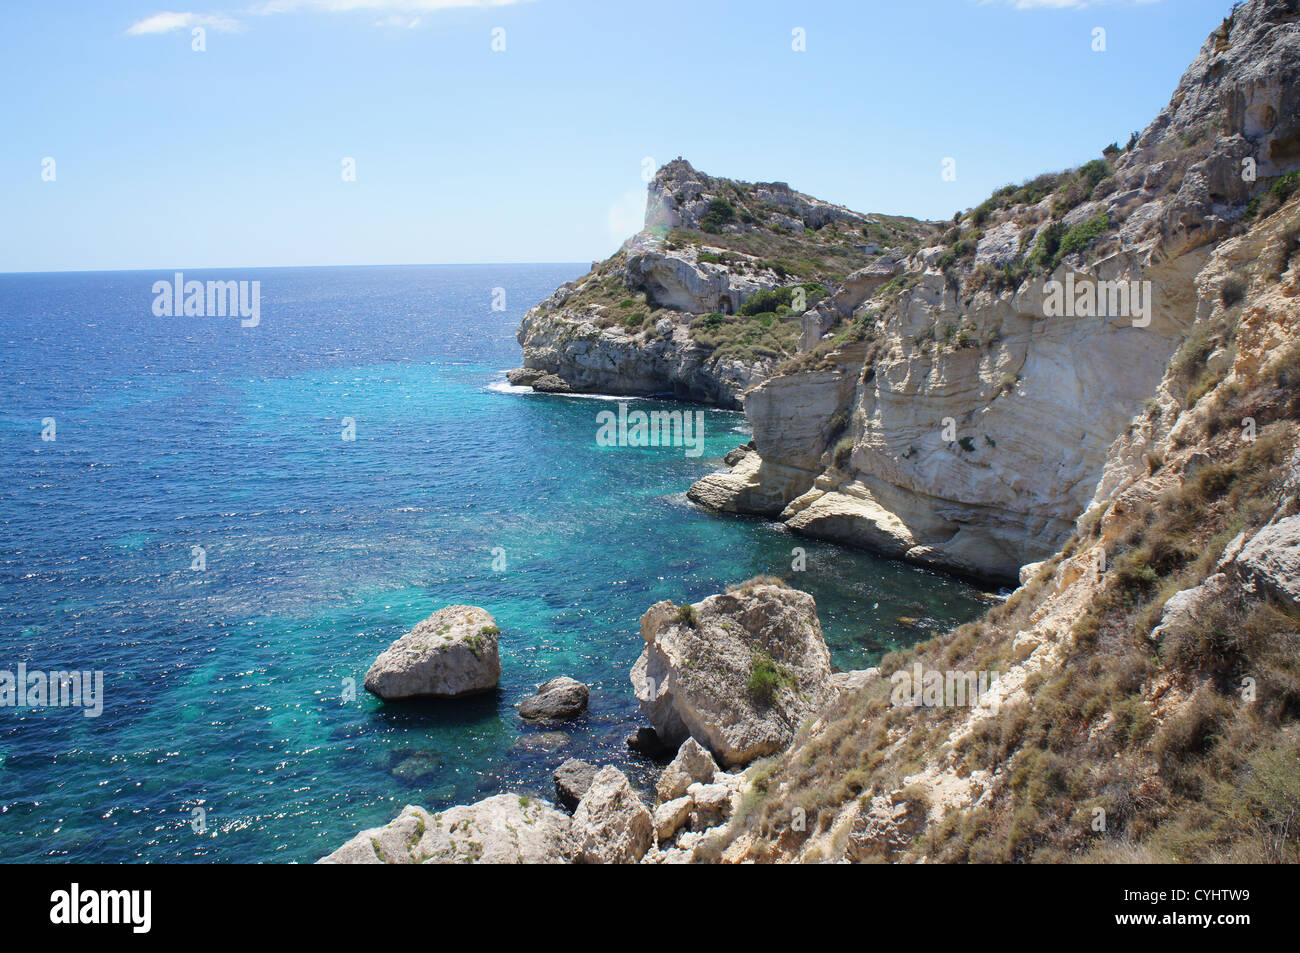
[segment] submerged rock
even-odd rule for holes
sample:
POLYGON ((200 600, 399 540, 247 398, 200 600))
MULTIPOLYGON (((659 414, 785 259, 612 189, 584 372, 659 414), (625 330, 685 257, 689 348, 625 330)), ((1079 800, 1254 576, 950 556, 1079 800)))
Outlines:
POLYGON ((389 825, 363 831, 319 862, 328 864, 494 863, 499 864, 540 864, 569 862, 573 856, 569 816, 548 803, 513 794, 500 794, 468 806, 458 806, 434 815, 422 808, 408 805, 389 825))
POLYGON ((497 686, 500 675, 498 640, 499 631, 492 616, 481 608, 469 606, 449 606, 434 613, 393 644, 378 657, 365 676, 364 688, 385 700, 415 697, 456 697, 492 690, 497 686))
POLYGON ((397 754, 394 765, 390 770, 391 775, 410 783, 416 783, 436 778, 441 767, 442 760, 438 752, 429 750, 416 750, 397 754))
POLYGON ((812 595, 777 584, 746 584, 726 594, 712 596, 688 609, 663 601, 646 612, 640 623, 646 646, 630 676, 643 711, 660 737, 675 745, 693 736, 726 766, 742 765, 786 748, 803 719, 813 714, 832 692, 830 660, 812 595))
POLYGON ((519 707, 519 713, 524 719, 542 721, 564 720, 576 717, 587 710, 590 691, 585 684, 566 676, 560 676, 544 683, 538 687, 537 693, 524 700, 519 707))

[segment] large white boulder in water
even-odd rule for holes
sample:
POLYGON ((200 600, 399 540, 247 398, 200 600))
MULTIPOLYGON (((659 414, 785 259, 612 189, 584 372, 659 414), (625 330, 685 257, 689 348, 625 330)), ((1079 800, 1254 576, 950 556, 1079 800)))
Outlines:
POLYGON ((499 630, 490 614, 478 607, 454 605, 438 610, 393 644, 378 657, 365 676, 364 687, 385 700, 425 696, 449 698, 492 690, 497 686, 500 675, 498 640, 499 630))
POLYGON ((641 632, 646 645, 630 676, 643 712, 662 739, 675 746, 692 736, 726 766, 738 766, 788 747, 800 723, 823 704, 832 692, 831 663, 812 595, 774 583, 747 584, 687 608, 664 601, 655 605, 641 618, 641 632))
POLYGON ((569 815, 544 802, 513 794, 501 794, 467 806, 458 806, 434 815, 422 808, 409 805, 388 825, 363 831, 319 862, 329 864, 495 863, 504 864, 568 863, 573 857, 569 815))

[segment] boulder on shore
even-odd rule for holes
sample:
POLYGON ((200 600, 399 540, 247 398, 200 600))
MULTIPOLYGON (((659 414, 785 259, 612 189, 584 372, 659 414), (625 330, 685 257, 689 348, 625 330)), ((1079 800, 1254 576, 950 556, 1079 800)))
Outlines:
POLYGON ((573 387, 564 379, 554 374, 544 374, 532 382, 533 390, 544 393, 568 394, 573 392, 573 387))
POLYGON ((582 798, 589 789, 598 769, 591 763, 577 759, 570 758, 561 764, 553 773, 553 778, 560 803, 571 811, 575 810, 582 798))
POLYGON ((815 712, 833 693, 829 652, 821 632, 813 596, 778 583, 755 581, 685 608, 664 601, 650 608, 641 619, 641 632, 646 645, 630 676, 643 711, 659 736, 671 745, 679 745, 688 737, 694 737, 726 767, 742 765, 788 747, 800 723, 815 712))
POLYGON ((568 676, 559 676, 548 681, 539 686, 536 693, 523 701, 519 707, 519 715, 527 720, 542 721, 556 721, 574 718, 587 710, 589 697, 588 686, 568 676))
POLYGON ((523 367, 510 370, 506 372, 506 376, 509 383, 516 386, 532 386, 537 380, 546 375, 544 371, 534 368, 523 367))
POLYGON ((585 863, 614 864, 638 863, 652 845, 654 837, 652 816, 624 773, 614 766, 606 766, 598 772, 579 804, 572 820, 572 833, 578 861, 585 863))
POLYGON ((661 775, 656 787, 656 792, 661 802, 668 802, 682 797, 693 782, 711 783, 719 768, 710 753, 693 738, 688 738, 681 746, 676 756, 661 775))
POLYGON ((514 794, 501 794, 467 806, 458 806, 436 814, 408 804, 390 824, 361 832, 318 863, 327 864, 362 864, 473 863, 518 864, 568 863, 573 859, 570 816, 545 802, 514 794))
POLYGON ((438 610, 381 653, 365 676, 364 688, 385 700, 418 697, 452 698, 492 690, 498 685, 500 674, 498 639, 499 631, 492 616, 480 607, 454 605, 438 610))

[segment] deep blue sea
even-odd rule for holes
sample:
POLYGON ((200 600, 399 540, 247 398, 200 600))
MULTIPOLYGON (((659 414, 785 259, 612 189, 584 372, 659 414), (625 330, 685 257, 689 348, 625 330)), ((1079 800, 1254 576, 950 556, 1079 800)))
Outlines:
POLYGON ((652 772, 622 741, 639 722, 627 673, 640 650, 638 616, 658 599, 696 600, 757 573, 779 573, 815 595, 836 665, 852 669, 983 610, 977 590, 929 571, 794 537, 767 521, 704 514, 685 501, 685 489, 748 436, 743 415, 707 409, 705 455, 689 459, 680 448, 598 447, 596 416, 611 400, 522 394, 505 385, 503 371, 520 363, 515 331, 522 313, 585 265, 507 265, 186 271, 185 278, 261 281, 261 324, 245 329, 235 317, 154 317, 152 284, 173 272, 0 275, 0 668, 102 670, 105 710, 95 719, 74 708, 0 708, 0 861, 314 861, 363 828, 386 822, 407 802, 438 809, 508 790, 553 798, 550 771, 570 755, 622 765, 642 784, 652 772), (435 609, 454 602, 482 606, 499 620, 503 674, 499 693, 461 702, 385 705, 358 688, 376 654, 435 609), (565 673, 593 686, 590 715, 559 730, 525 726, 512 707, 537 683, 565 673), (807 548, 807 572, 790 573, 792 547, 807 548), (493 310, 493 288, 505 288, 506 310, 493 310), (343 440, 344 418, 353 418, 356 439, 343 440))

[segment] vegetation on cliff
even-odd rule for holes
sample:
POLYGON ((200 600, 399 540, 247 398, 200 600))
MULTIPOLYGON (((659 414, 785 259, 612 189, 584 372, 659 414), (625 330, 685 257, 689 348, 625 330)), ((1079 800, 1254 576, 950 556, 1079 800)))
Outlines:
POLYGON ((1167 372, 1166 400, 1175 395, 1174 415, 1156 427, 1168 459, 1152 454, 1134 481, 1087 514, 1062 551, 1039 567, 1007 601, 974 622, 881 660, 881 678, 806 726, 788 753, 756 769, 746 809, 713 855, 764 860, 927 860, 950 862, 1300 862, 1300 619, 1300 602, 1232 574, 1243 540, 1300 513, 1300 349, 1292 301, 1300 288, 1300 202, 1293 202, 1223 259, 1257 251, 1242 275, 1217 267, 1205 292, 1212 304, 1167 372), (991 711, 892 704, 890 676, 919 664, 926 670, 995 671, 1016 687, 991 711), (869 817, 869 807, 880 800, 916 803, 912 826, 882 836, 869 817), (1231 348, 1236 362, 1207 381, 1188 370, 1203 366, 1206 343, 1231 348), (1206 592, 1191 614, 1176 610, 1180 597, 1206 592), (790 822, 795 816, 808 818, 805 831, 790 822))

